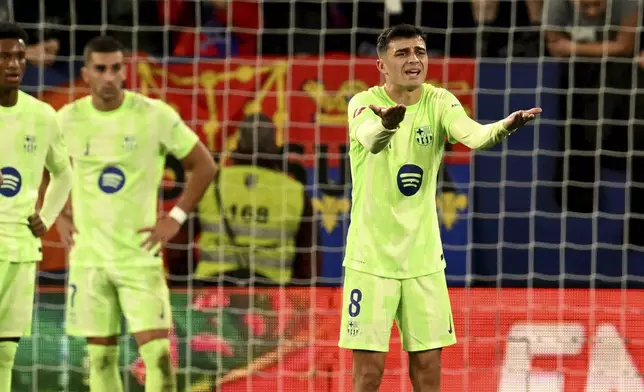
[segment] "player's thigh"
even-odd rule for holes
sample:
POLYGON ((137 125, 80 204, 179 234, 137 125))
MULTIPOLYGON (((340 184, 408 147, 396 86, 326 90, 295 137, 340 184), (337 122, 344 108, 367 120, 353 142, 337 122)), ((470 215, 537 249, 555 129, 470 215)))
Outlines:
POLYGON ((72 264, 69 269, 66 303, 66 329, 68 335, 86 337, 107 337, 120 335, 121 313, 116 289, 106 270, 102 268, 76 266, 72 264))
POLYGON ((22 262, 18 263, 10 262, 0 262, 0 338, 13 338, 27 336, 31 335, 31 330, 37 262, 22 262))
POLYGON ((440 272, 416 278, 403 280, 402 285, 401 305, 396 318, 401 334, 404 350, 409 351, 424 351, 448 346, 456 343, 450 300, 444 270, 440 272))
POLYGON ((170 329, 172 321, 172 315, 168 288, 163 265, 155 266, 130 268, 119 271, 117 287, 121 307, 130 333, 163 329, 170 329))
POLYGON ((342 316, 339 346, 348 349, 387 352, 389 348, 390 334, 401 296, 401 284, 399 280, 380 277, 347 268, 345 272, 343 291, 342 316))

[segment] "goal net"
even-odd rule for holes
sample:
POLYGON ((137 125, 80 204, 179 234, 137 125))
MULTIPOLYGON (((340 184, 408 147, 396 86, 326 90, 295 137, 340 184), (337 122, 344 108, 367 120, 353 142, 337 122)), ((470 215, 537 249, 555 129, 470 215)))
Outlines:
MULTIPOLYGON (((429 53, 428 82, 451 90, 475 120, 488 124, 516 110, 541 106, 544 114, 497 147, 474 154, 461 144, 447 145, 437 199, 458 345, 443 350, 443 387, 444 391, 566 391, 644 391, 644 340, 643 247, 641 179, 644 68, 637 63, 644 10, 641 0, 607 1, 605 10, 593 18, 597 1, 575 9, 570 0, 530 1, 435 0, 384 1, 126 0, 81 1, 7 0, 0 2, 0 14, 25 26, 31 39, 24 89, 57 107, 89 93, 80 76, 83 44, 100 33, 113 34, 128 48, 127 87, 171 104, 207 145, 220 165, 230 164, 230 155, 239 144, 240 128, 258 129, 256 114, 274 129, 274 137, 285 158, 281 169, 304 185, 313 209, 310 247, 301 250, 321 264, 321 278, 291 286, 234 286, 216 278, 207 286, 195 275, 203 255, 197 244, 207 226, 193 216, 164 252, 173 302, 172 355, 182 391, 351 391, 351 353, 336 347, 340 328, 357 328, 341 324, 342 257, 349 223, 351 179, 348 161, 347 103, 352 95, 382 81, 376 66, 376 39, 382 28, 404 22, 424 27, 429 53), (614 25, 635 24, 619 32, 614 25)), ((21 341, 15 365, 12 392, 88 391, 88 360, 84 341, 64 336, 66 254, 54 229, 45 238, 32 336, 21 341)), ((411 390, 407 362, 395 326, 381 390, 411 390)), ((121 338, 121 374, 127 391, 144 391, 145 368, 131 337, 121 338)), ((158 209, 166 212, 176 203, 188 175, 175 158, 169 156, 158 209)), ((295 199, 278 188, 274 198, 295 199)))

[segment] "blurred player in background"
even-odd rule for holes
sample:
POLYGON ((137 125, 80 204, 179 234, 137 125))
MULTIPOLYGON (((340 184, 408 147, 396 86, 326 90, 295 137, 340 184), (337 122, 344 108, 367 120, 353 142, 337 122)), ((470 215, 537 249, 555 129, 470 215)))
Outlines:
POLYGON ((160 248, 176 234, 215 176, 216 168, 211 155, 192 130, 186 126, 176 111, 165 103, 123 89, 125 74, 124 54, 121 44, 111 37, 103 36, 91 40, 85 48, 82 76, 91 88, 91 95, 75 101, 59 110, 59 118, 64 127, 73 166, 72 210, 73 223, 64 218, 59 219, 61 236, 66 243, 71 245, 66 324, 68 335, 87 337, 90 362, 90 391, 123 391, 118 365, 118 344, 122 312, 135 339, 146 368, 145 390, 150 392, 176 391, 176 378, 171 365, 168 335, 172 316, 162 260, 159 256, 160 248), (168 215, 157 219, 158 196, 167 152, 173 154, 191 174, 181 199, 168 215))
POLYGON ((385 78, 385 85, 373 87, 354 96, 348 106, 350 141, 350 156, 353 184, 351 219, 344 262, 345 269, 340 347, 353 350, 353 380, 355 392, 378 391, 381 381, 394 318, 401 333, 403 348, 409 352, 409 372, 414 391, 419 392, 439 391, 441 348, 456 343, 450 302, 444 270, 445 266, 435 202, 437 173, 442 160, 445 137, 451 142, 460 142, 472 149, 484 149, 495 145, 541 112, 539 108, 514 112, 505 119, 492 124, 482 125, 469 118, 457 98, 448 91, 425 83, 428 64, 427 48, 421 29, 410 25, 400 25, 384 30, 378 39, 378 68, 385 78))
POLYGON ((0 127, 3 131, 3 139, 0 147, 0 392, 11 392, 11 374, 18 343, 22 336, 30 335, 37 264, 42 258, 41 237, 45 234, 65 204, 71 187, 72 175, 67 154, 55 110, 49 105, 19 91, 26 64, 26 34, 19 26, 9 23, 0 23, 0 127), (50 172, 51 181, 47 187, 41 211, 35 211, 44 167, 50 172))

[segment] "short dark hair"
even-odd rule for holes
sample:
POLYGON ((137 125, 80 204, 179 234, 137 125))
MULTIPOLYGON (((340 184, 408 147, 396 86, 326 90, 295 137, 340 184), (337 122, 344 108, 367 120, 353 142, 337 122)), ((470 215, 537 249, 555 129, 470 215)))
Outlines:
POLYGON ((389 43, 393 40, 403 38, 412 38, 419 37, 425 40, 424 34, 421 28, 408 24, 400 24, 388 28, 383 31, 379 36, 377 40, 377 50, 379 54, 385 53, 387 51, 389 43))
POLYGON ((84 58, 86 63, 88 63, 90 59, 91 53, 105 53, 122 52, 124 51, 124 47, 119 41, 112 37, 103 35, 105 36, 99 36, 92 39, 87 43, 84 49, 84 58))
POLYGON ((0 39, 12 39, 23 40, 26 45, 28 41, 28 35, 21 27, 14 23, 8 22, 0 22, 0 39))

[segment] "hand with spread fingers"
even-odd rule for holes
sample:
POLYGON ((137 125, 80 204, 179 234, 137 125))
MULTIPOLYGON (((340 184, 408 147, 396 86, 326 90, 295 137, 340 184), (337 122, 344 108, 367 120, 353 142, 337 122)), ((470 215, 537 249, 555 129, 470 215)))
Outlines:
POLYGON ((380 117, 382 121, 382 125, 386 128, 390 130, 396 129, 403 120, 405 115, 406 110, 406 106, 400 104, 390 107, 378 107, 374 105, 370 105, 369 107, 376 115, 380 117))
POLYGON ((527 123, 535 118, 539 114, 542 112, 542 108, 534 108, 527 110, 521 110, 514 112, 507 117, 503 120, 503 124, 504 128, 508 131, 514 131, 527 123))

